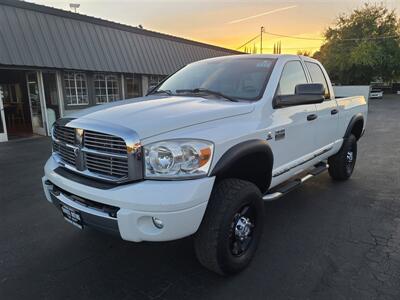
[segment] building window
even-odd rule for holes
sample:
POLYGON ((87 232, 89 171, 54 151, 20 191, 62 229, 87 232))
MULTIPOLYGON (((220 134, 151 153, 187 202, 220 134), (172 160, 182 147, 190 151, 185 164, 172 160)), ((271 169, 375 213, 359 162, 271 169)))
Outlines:
POLYGON ((66 103, 68 106, 81 105, 85 105, 89 104, 88 97, 88 93, 86 77, 85 73, 69 72, 64 72, 64 83, 65 89, 66 103))
POLYGON ((142 76, 134 74, 136 75, 127 75, 125 76, 126 88, 126 99, 138 97, 142 96, 142 84, 141 77, 142 76))
POLYGON ((120 98, 119 87, 119 83, 117 75, 94 74, 94 78, 95 98, 97 104, 105 103, 121 99, 120 98))
POLYGON ((166 76, 160 75, 150 75, 149 78, 149 90, 157 86, 166 76))

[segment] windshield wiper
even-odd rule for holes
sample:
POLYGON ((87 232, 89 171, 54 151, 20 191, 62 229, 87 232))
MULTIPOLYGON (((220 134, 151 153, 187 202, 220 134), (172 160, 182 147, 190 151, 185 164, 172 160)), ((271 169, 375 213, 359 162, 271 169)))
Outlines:
POLYGON ((148 94, 148 95, 157 94, 163 93, 168 95, 171 96, 173 95, 171 91, 169 90, 157 90, 153 91, 149 93, 148 94))
POLYGON ((176 93, 188 93, 199 94, 201 93, 213 95, 221 97, 233 102, 238 102, 238 100, 236 99, 219 92, 203 88, 196 88, 194 89, 186 89, 176 90, 176 93))

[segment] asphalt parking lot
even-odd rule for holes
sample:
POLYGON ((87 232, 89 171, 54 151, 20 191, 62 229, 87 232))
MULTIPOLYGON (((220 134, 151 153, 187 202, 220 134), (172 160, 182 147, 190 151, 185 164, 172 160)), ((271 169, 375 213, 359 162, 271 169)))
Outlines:
POLYGON ((44 198, 41 187, 42 168, 50 153, 49 138, 39 138, 0 144, 0 299, 229 299, 400 299, 400 96, 389 96, 382 100, 371 100, 369 118, 366 134, 360 141, 356 169, 350 181, 343 183, 334 183, 326 173, 313 180, 278 201, 265 204, 266 218, 263 238, 256 257, 249 268, 235 277, 222 278, 202 268, 195 259, 191 238, 165 243, 131 243, 91 230, 80 231, 64 221, 59 213, 44 198))

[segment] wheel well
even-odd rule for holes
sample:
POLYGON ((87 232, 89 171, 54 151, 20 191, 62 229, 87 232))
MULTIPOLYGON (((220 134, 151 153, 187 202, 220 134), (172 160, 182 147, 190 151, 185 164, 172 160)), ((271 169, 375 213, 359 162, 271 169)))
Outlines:
POLYGON ((360 119, 356 121, 352 128, 351 133, 352 134, 356 137, 357 140, 359 140, 362 134, 363 127, 363 123, 364 123, 362 119, 360 119))
POLYGON ((261 153, 253 153, 245 156, 239 159, 229 168, 222 173, 217 175, 216 181, 219 181, 226 178, 235 178, 245 180, 251 182, 257 186, 263 194, 268 189, 271 178, 271 172, 268 167, 269 161, 265 155, 261 153))
POLYGON ((266 141, 262 140, 255 140, 239 144, 228 150, 221 158, 214 169, 211 175, 215 175, 217 181, 227 178, 235 178, 245 180, 254 183, 259 188, 262 193, 266 192, 270 184, 272 178, 273 156, 270 148, 266 141))

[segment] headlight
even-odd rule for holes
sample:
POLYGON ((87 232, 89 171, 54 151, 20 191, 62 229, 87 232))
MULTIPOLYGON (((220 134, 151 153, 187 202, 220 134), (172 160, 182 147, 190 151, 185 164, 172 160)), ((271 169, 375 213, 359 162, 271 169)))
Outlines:
POLYGON ((203 177, 207 175, 210 167, 213 153, 213 145, 211 142, 200 140, 192 140, 183 139, 179 140, 173 140, 158 142, 144 146, 145 160, 145 178, 164 179, 182 179, 203 177))

